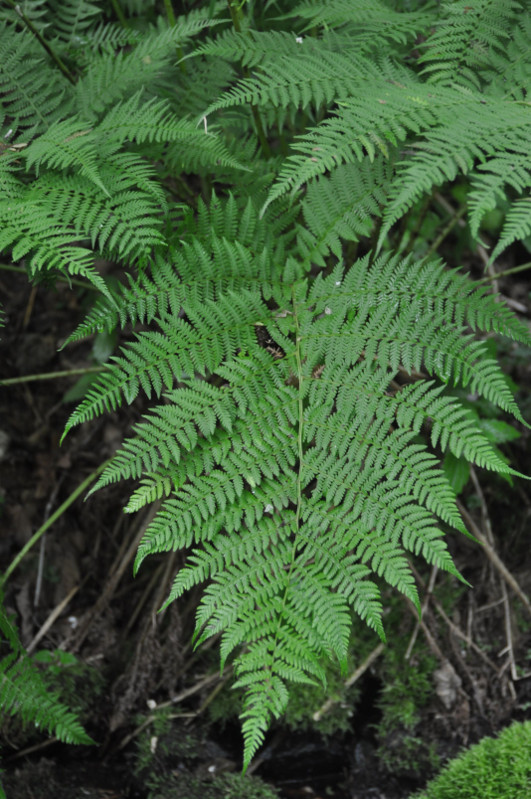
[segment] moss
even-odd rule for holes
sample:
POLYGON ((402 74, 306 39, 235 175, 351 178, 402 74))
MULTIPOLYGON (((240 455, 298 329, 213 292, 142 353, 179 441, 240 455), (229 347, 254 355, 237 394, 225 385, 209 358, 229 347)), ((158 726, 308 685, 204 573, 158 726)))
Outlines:
POLYGON ((147 790, 148 799, 235 799, 279 799, 277 792, 257 777, 247 777, 233 771, 236 767, 215 744, 202 737, 200 732, 184 732, 182 727, 171 715, 171 711, 167 709, 155 714, 149 727, 138 740, 135 769, 141 791, 147 790))
POLYGON ((439 775, 429 783, 424 792, 416 795, 415 799, 528 799, 531 795, 531 722, 515 723, 506 729, 496 738, 486 738, 449 763, 439 775))
POLYGON ((224 774, 218 777, 209 778, 201 777, 191 774, 184 773, 182 774, 170 774, 159 778, 156 785, 152 785, 149 795, 149 799, 174 799, 179 796, 188 799, 279 799, 278 793, 272 788, 256 777, 245 777, 240 774, 224 774))
POLYGON ((415 777, 420 774, 432 773, 439 765, 435 742, 426 738, 421 711, 428 703, 433 695, 433 672, 437 665, 436 659, 432 656, 422 642, 418 642, 413 656, 406 662, 404 655, 409 639, 409 635, 402 637, 398 645, 386 649, 380 672, 383 687, 377 704, 382 716, 376 727, 378 746, 377 754, 381 764, 389 773, 411 777, 415 777))

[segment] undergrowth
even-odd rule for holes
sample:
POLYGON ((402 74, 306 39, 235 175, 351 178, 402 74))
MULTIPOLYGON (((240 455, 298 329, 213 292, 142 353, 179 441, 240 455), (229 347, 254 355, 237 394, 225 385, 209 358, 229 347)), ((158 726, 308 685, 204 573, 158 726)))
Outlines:
POLYGON ((381 586, 388 583, 420 608, 410 561, 418 557, 460 578, 445 541, 451 529, 467 535, 443 461, 447 454, 510 477, 515 474, 469 402, 480 398, 526 424, 486 339, 498 335, 529 344, 528 330, 493 293, 488 281, 476 281, 440 257, 458 220, 466 219, 470 241, 483 246, 482 219, 496 209, 502 214, 489 263, 531 235, 529 144, 530 17, 516 0, 433 2, 371 0, 176 4, 125 0, 107 5, 69 0, 28 0, 0 8, 1 152, 0 247, 36 281, 58 274, 88 281, 101 295, 68 341, 119 328, 135 331, 90 386, 67 423, 65 432, 146 395, 153 403, 97 481, 94 490, 127 478, 137 482, 125 512, 161 502, 138 550, 136 571, 148 555, 179 549, 187 554, 166 602, 173 602, 197 584, 207 584, 197 610, 196 644, 218 635, 222 670, 230 660, 243 693, 244 769, 259 748, 272 721, 285 713, 292 684, 325 683, 327 658, 347 669, 352 612, 384 640, 381 586), (98 269, 101 258, 119 266, 123 279, 117 286, 98 269), (438 203, 438 193, 459 184, 462 199, 438 203))

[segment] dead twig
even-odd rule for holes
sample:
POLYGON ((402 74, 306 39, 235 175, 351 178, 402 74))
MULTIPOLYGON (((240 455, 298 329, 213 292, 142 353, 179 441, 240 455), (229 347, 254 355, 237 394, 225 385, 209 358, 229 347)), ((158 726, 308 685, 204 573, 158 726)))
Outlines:
POLYGON ((487 556, 493 565, 508 585, 519 598, 530 617, 531 615, 531 602, 514 577, 497 554, 460 500, 457 500, 458 507, 470 530, 477 539, 482 545, 487 556))
MULTIPOLYGON (((352 686, 367 670, 377 658, 381 655, 386 645, 382 642, 377 645, 363 662, 348 678, 343 684, 346 689, 352 686)), ((313 715, 313 720, 318 721, 329 711, 331 707, 340 700, 333 698, 329 698, 313 715)))
MULTIPOLYGON (((432 594, 431 602, 436 610, 450 630, 452 632, 474 650, 475 653, 494 671, 497 676, 500 676, 500 671, 495 664, 483 651, 475 642, 470 635, 465 634, 447 615, 438 599, 432 594)), ((422 585, 424 581, 412 564, 410 564, 413 573, 418 582, 422 585)), ((497 602, 492 604, 499 604, 497 602)))
POLYGON ((151 522, 158 510, 160 503, 157 502, 150 506, 147 510, 131 528, 130 536, 124 540, 118 554, 115 559, 106 582, 100 595, 95 603, 85 616, 73 641, 69 648, 72 653, 78 651, 86 637, 94 620, 101 614, 113 595, 127 567, 133 559, 147 527, 151 522))
MULTIPOLYGON (((423 617, 427 609, 433 590, 438 570, 437 566, 433 566, 431 572, 427 590, 421 610, 421 618, 423 617)), ((409 660, 420 629, 420 625, 419 620, 417 620, 404 657, 405 660, 409 660)))
MULTIPOLYGON (((158 704, 151 708, 154 711, 176 704, 193 695, 212 683, 220 679, 220 676, 217 672, 206 676, 192 686, 184 690, 168 701, 158 704)), ((154 721, 156 715, 151 715, 146 719, 133 731, 123 738, 117 748, 120 750, 126 747, 131 740, 132 740, 154 721)), ((190 714, 179 714, 184 717, 195 717, 196 713, 194 712, 190 714)))
POLYGON ((81 584, 73 587, 69 593, 63 599, 51 612, 27 648, 28 654, 31 654, 39 642, 48 631, 80 588, 81 584))
MULTIPOLYGON (((518 679, 514 654, 513 645, 511 620, 509 599, 505 583, 502 581, 501 586, 504 602, 504 616, 506 640, 507 644, 505 648, 497 657, 501 657, 503 654, 507 654, 509 663, 512 680, 514 681, 518 679)), ((509 685, 509 689, 513 698, 516 699, 516 693, 512 682, 509 685)))

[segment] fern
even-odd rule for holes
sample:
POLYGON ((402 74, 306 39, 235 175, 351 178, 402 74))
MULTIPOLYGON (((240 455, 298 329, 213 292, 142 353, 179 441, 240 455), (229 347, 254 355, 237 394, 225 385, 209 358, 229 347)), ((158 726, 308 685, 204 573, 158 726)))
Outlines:
POLYGON ((137 482, 125 510, 132 513, 157 499, 161 504, 140 545, 135 570, 149 554, 185 549, 187 554, 167 601, 206 581, 197 614, 196 643, 219 634, 222 666, 230 658, 246 697, 242 715, 247 767, 271 723, 286 707, 291 682, 324 681, 323 657, 333 657, 344 667, 353 612, 384 638, 381 586, 390 584, 420 607, 409 560, 418 557, 459 577, 445 543, 448 528, 467 533, 440 462, 445 452, 505 475, 517 474, 489 442, 477 416, 458 397, 457 387, 486 399, 525 424, 498 364, 491 358, 484 338, 496 334, 529 344, 529 331, 485 288, 430 254, 405 253, 393 227, 401 219, 404 231, 435 189, 460 180, 466 192, 471 234, 478 239, 484 215, 511 196, 494 257, 531 232, 528 187, 530 26, 520 18, 521 3, 477 2, 471 11, 462 3, 410 5, 383 1, 280 3, 242 8, 211 3, 171 24, 161 18, 145 20, 146 6, 131 0, 122 6, 136 21, 131 31, 97 18, 88 4, 57 3, 57 24, 35 5, 37 23, 61 56, 69 52, 74 76, 70 82, 53 58, 8 14, 0 43, 10 55, 16 86, 3 99, 4 127, 12 126, 0 160, 2 230, 0 248, 25 262, 31 276, 50 269, 87 276, 101 293, 69 341, 119 326, 128 329, 128 338, 69 418, 65 431, 145 395, 154 401, 100 477, 94 490, 126 478, 137 482), (101 256, 120 264, 125 275, 121 284, 108 286, 94 265, 101 256), (54 91, 31 94, 30 74, 45 72, 54 91), (18 42, 34 59, 16 60, 18 42))
MULTIPOLYGON (((5 612, 3 593, 0 593, 0 631, 4 648, 7 644, 8 651, 0 660, 0 710, 5 715, 16 716, 25 726, 30 724, 49 732, 65 743, 92 745, 94 742, 86 733, 76 716, 61 702, 59 697, 48 689, 34 663, 23 648, 13 621, 5 612)), ((0 797, 5 795, 0 783, 0 797)))

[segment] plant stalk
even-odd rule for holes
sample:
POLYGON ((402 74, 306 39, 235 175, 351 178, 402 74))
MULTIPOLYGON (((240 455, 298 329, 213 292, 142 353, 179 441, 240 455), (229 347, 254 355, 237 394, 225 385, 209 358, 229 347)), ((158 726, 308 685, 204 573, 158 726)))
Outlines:
POLYGON ((104 364, 99 366, 87 367, 61 371, 21 376, 17 377, 0 380, 0 387, 15 385, 22 383, 37 381, 54 379, 86 374, 88 373, 99 372, 107 368, 104 364))
MULTIPOLYGON (((259 112, 258 108, 254 103, 250 103, 251 110, 262 152, 265 158, 271 158, 271 152, 259 112)), ((233 0, 228 0, 228 5, 234 28, 237 33, 242 33, 241 20, 241 8, 236 6, 233 0)), ((248 68, 244 67, 242 71, 245 78, 249 78, 250 74, 248 68)))
POLYGON ((75 85, 75 80, 59 56, 45 40, 37 29, 21 9, 19 4, 11 0, 4 0, 16 13, 56 64, 66 79, 73 85, 75 85))
POLYGON ((97 467, 69 496, 62 504, 41 526, 34 534, 15 557, 0 578, 0 589, 3 588, 8 578, 17 567, 25 556, 30 550, 39 540, 46 531, 70 506, 77 498, 103 471, 112 459, 108 459, 97 467))

